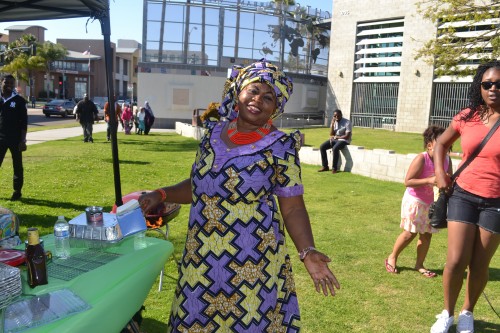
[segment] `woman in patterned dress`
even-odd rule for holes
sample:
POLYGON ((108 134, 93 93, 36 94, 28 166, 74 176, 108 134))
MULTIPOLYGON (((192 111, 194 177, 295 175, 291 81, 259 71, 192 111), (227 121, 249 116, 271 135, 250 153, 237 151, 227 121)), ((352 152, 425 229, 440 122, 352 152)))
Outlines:
POLYGON ((272 120, 281 114, 293 88, 290 78, 269 62, 262 60, 243 68, 235 67, 224 88, 223 99, 219 112, 223 119, 206 122, 207 130, 201 141, 189 178, 175 185, 161 188, 140 197, 141 208, 146 212, 168 198, 169 202, 191 204, 187 237, 169 323, 168 332, 298 332, 300 328, 300 316, 289 256, 285 247, 285 226, 317 290, 333 296, 340 285, 328 266, 329 258, 315 249, 309 218, 303 199, 303 189, 299 159, 300 139, 299 133, 285 134, 272 125, 272 120))

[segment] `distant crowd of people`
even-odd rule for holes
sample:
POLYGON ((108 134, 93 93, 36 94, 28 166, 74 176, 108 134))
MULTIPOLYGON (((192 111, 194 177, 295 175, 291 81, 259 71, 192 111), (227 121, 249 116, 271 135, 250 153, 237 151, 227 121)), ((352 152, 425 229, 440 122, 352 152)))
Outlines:
MULTIPOLYGON (((146 101, 143 107, 138 108, 135 104, 131 107, 130 103, 123 103, 120 105, 117 101, 115 104, 116 126, 120 124, 122 129, 125 133, 127 135, 131 134, 133 128, 135 127, 135 134, 142 135, 148 135, 154 123, 155 119, 154 113, 148 101, 146 101)), ((107 130, 107 140, 110 141, 111 137, 110 111, 109 102, 106 102, 104 106, 105 121, 108 125, 107 130)))

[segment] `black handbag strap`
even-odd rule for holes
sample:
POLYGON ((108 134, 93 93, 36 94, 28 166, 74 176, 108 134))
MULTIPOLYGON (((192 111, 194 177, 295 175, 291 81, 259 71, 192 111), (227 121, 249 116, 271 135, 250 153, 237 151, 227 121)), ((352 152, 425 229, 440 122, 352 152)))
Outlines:
POLYGON ((462 165, 455 172, 451 177, 452 181, 456 179, 459 175, 472 161, 481 151, 486 144, 500 125, 500 117, 489 131, 487 135, 485 136, 480 144, 462 165))

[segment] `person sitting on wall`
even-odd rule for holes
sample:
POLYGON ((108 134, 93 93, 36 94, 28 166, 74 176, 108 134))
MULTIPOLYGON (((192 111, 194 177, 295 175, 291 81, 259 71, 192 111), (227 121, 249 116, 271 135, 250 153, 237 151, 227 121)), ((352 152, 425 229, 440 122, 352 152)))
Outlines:
POLYGON ((327 155, 327 150, 331 148, 333 153, 332 174, 336 173, 339 159, 339 153, 346 145, 350 144, 352 136, 352 126, 350 120, 343 118, 341 110, 337 109, 334 112, 331 124, 330 131, 330 139, 321 144, 320 148, 322 163, 322 168, 317 171, 322 172, 329 171, 327 155))

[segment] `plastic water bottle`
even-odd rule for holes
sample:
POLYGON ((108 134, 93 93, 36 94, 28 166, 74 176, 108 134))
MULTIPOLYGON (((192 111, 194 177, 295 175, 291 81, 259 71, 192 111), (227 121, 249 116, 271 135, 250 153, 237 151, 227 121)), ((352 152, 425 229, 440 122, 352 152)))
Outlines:
POLYGON ((69 223, 65 220, 64 216, 59 216, 54 226, 55 246, 55 258, 66 259, 71 256, 70 255, 69 232, 69 223))
POLYGON ((140 250, 146 248, 145 231, 139 231, 141 232, 137 232, 134 236, 134 249, 136 250, 140 250))

